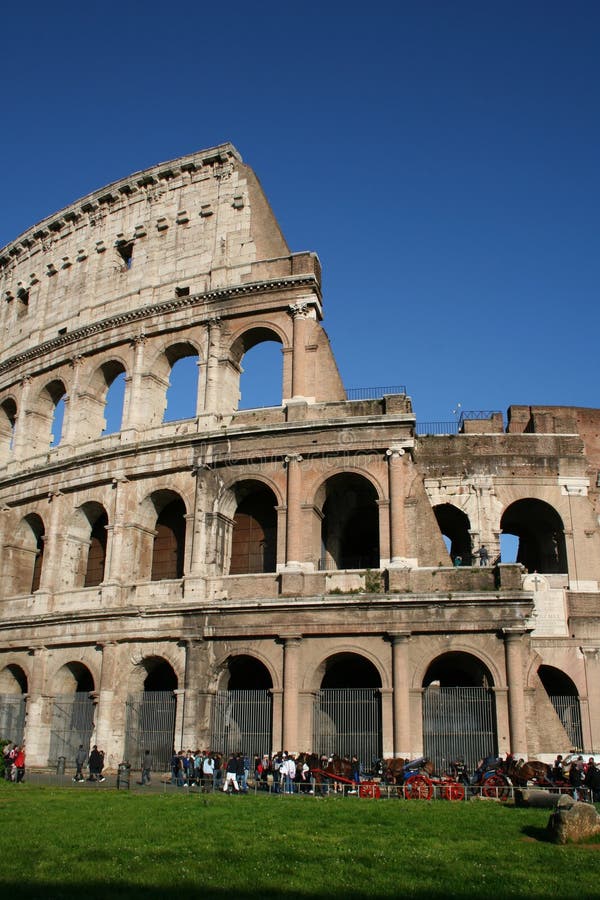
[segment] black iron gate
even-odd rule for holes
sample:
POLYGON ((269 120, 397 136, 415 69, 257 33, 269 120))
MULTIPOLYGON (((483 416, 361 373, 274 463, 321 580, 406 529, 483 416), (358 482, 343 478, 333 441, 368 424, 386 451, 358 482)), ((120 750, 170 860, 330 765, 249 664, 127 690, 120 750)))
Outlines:
POLYGON ((319 754, 346 756, 356 755, 364 766, 369 767, 373 760, 382 756, 381 713, 381 695, 378 689, 364 688, 362 689, 324 689, 317 692, 313 709, 313 751, 319 754))
POLYGON ((272 695, 269 690, 228 690, 215 693, 212 715, 211 732, 211 749, 225 754, 241 752, 248 756, 272 754, 272 695))
POLYGON ((68 764, 73 763, 80 744, 88 751, 93 730, 94 704, 88 692, 78 692, 70 695, 58 695, 54 698, 50 739, 49 764, 55 766, 60 756, 64 757, 68 764))
POLYGON ((17 694, 0 694, 0 738, 19 744, 23 743, 26 707, 26 702, 24 696, 17 694))
POLYGON ((457 759, 462 759, 470 770, 474 770, 481 759, 498 751, 496 723, 495 697, 492 689, 480 687, 444 687, 430 686, 423 693, 423 732, 424 754, 433 760, 437 772, 442 773, 447 769, 449 763, 457 759))
POLYGON ((176 708, 176 697, 173 691, 149 691, 129 695, 126 702, 125 760, 136 768, 140 768, 146 750, 150 751, 154 770, 168 771, 174 747, 176 708))
POLYGON ((572 748, 582 751, 583 747, 583 738, 579 697, 575 695, 549 695, 553 706, 568 736, 572 748))

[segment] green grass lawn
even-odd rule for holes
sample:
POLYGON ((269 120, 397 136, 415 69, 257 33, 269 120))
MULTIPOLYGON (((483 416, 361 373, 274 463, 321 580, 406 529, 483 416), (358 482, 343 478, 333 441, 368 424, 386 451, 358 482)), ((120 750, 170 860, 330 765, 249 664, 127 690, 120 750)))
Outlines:
POLYGON ((544 841, 549 812, 482 802, 458 803, 334 798, 160 794, 145 795, 109 790, 87 792, 0 783, 4 848, 0 864, 2 898, 64 898, 82 900, 124 897, 149 900, 169 898, 255 898, 528 897, 583 898, 600 897, 600 844, 559 847, 544 841))

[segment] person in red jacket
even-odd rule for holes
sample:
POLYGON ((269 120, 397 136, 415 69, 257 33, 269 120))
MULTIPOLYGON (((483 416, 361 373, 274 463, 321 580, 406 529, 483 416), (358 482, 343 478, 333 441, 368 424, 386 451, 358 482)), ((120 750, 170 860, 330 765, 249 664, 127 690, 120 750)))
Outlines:
POLYGON ((24 780, 25 770, 25 746, 23 745, 16 749, 14 760, 14 764, 16 769, 16 782, 21 784, 24 780))

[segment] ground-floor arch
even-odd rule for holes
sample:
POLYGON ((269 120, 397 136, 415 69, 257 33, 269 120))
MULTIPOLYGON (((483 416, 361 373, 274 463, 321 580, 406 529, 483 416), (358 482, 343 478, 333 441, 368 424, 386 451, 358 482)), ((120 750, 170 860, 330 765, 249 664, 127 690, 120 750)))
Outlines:
POLYGON ((430 663, 423 681, 423 742, 424 754, 433 760, 437 771, 444 772, 452 761, 461 758, 472 771, 482 757, 498 753, 496 708, 492 677, 488 668, 475 656, 469 653, 454 651, 440 655, 430 663))
POLYGON ((171 664, 160 656, 151 656, 143 659, 137 664, 131 678, 131 690, 127 697, 125 723, 125 759, 135 768, 140 768, 146 750, 150 751, 153 767, 158 771, 167 771, 176 741, 176 727, 178 678, 171 664))
POLYGON ((382 756, 382 731, 381 676, 371 661, 357 653, 344 652, 333 655, 324 662, 320 689, 316 692, 313 710, 313 751, 321 755, 357 756, 363 765, 369 768, 374 758, 382 756))
POLYGON ((270 754, 272 750, 273 714, 272 679, 267 667, 255 657, 247 654, 232 655, 227 661, 222 682, 222 689, 216 692, 213 703, 211 727, 211 748, 227 754, 240 753, 251 758, 256 755, 270 754))
POLYGON ((8 740, 16 744, 22 744, 24 737, 26 710, 26 698, 28 686, 28 681, 26 673, 19 665, 9 664, 0 673, 0 735, 4 740, 8 740))
POLYGON ((55 692, 52 704, 52 719, 48 763, 52 766, 61 763, 61 759, 67 763, 72 763, 81 744, 88 752, 94 727, 94 714, 95 708, 93 694, 95 688, 93 675, 86 665, 78 661, 65 663, 55 674, 52 685, 55 692))
POLYGON ((552 666, 543 664, 538 667, 538 676, 567 735, 572 749, 583 750, 583 738, 580 703, 577 687, 570 677, 561 670, 552 666))

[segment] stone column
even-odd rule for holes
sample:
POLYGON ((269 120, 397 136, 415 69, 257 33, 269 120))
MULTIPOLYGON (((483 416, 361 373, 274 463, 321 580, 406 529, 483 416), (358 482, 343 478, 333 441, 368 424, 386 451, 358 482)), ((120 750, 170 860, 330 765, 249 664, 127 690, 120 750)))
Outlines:
POLYGON ((407 558, 406 524, 404 507, 406 495, 406 467, 408 457, 404 447, 392 447, 386 451, 388 462, 388 474, 390 505, 390 567, 414 567, 418 560, 407 558))
POLYGON ((122 569, 124 508, 128 479, 124 476, 114 477, 112 483, 113 493, 113 504, 109 524, 107 528, 107 543, 104 582, 112 582, 121 583, 124 575, 122 569))
POLYGON ((392 645, 393 706, 394 757, 410 758, 411 748, 410 698, 409 691, 409 661, 408 646, 410 639, 410 633, 390 634, 392 645))
MULTIPOLYGON (((27 425, 30 418, 27 414, 31 399, 32 385, 32 381, 30 377, 24 377, 21 382, 21 392, 18 406, 13 438, 13 456, 16 461, 25 458, 30 452, 29 442, 32 436, 27 434, 27 425)), ((31 421, 28 427, 32 427, 31 421)))
POLYGON ((600 754, 600 721, 597 713, 600 708, 600 647, 580 647, 581 651, 584 657, 587 687, 587 703, 580 702, 582 717, 582 725, 585 753, 600 754), (591 710, 593 714, 589 715, 591 710))
POLYGON ((315 314, 311 305, 306 302, 300 302, 289 306, 289 312, 293 320, 292 367, 292 387, 291 392, 293 400, 305 400, 307 393, 306 348, 306 339, 308 323, 308 319, 314 318, 315 314))
MULTIPOLYGON (((118 740, 113 730, 113 709, 115 697, 115 688, 120 684, 117 676, 118 648, 117 642, 109 642, 98 646, 102 656, 99 688, 97 692, 97 700, 95 722, 95 736, 93 742, 97 744, 99 749, 104 750, 106 767, 112 769, 124 758, 124 748, 122 744, 122 740, 118 740)), ((130 760, 133 767, 138 766, 138 760, 130 760)))
POLYGON ((523 638, 527 632, 520 628, 504 628, 505 653, 509 710, 510 744, 511 752, 517 759, 522 758, 527 759, 526 718, 523 671, 523 638))
POLYGON ((31 672, 28 682, 28 694, 26 712, 25 737, 27 764, 36 767, 46 766, 48 762, 50 735, 50 730, 47 712, 51 700, 45 696, 46 671, 48 652, 46 647, 42 646, 29 649, 29 653, 32 658, 31 672))
POLYGON ((204 402, 204 413, 217 413, 219 409, 219 362, 221 350, 221 319, 216 316, 207 321, 208 338, 207 345, 207 355, 205 369, 204 402))
POLYGON ((48 520, 43 522, 45 526, 44 543, 44 552, 39 591, 48 595, 58 588, 58 578, 57 573, 61 570, 62 561, 63 537, 61 500, 62 494, 60 490, 56 490, 48 496, 50 506, 48 520))
POLYGON ((142 332, 131 342, 134 352, 133 368, 124 405, 121 432, 132 429, 136 431, 143 427, 144 405, 142 401, 142 376, 144 368, 144 355, 146 340, 145 334, 142 332))
POLYGON ((302 525, 301 494, 302 476, 300 464, 304 458, 300 455, 289 455, 284 458, 287 465, 287 490, 286 543, 286 569, 302 569, 301 562, 303 542, 302 525))
POLYGON ((71 366, 73 373, 70 388, 65 403, 64 419, 62 430, 61 446, 66 444, 70 445, 78 443, 78 419, 79 407, 78 398, 80 390, 81 369, 83 358, 80 354, 71 359, 71 366))
POLYGON ((176 689, 173 691, 176 701, 175 723, 174 732, 174 745, 177 750, 184 749, 189 749, 183 746, 184 734, 184 716, 186 701, 186 693, 185 689, 176 689))
POLYGON ((186 651, 185 674, 184 686, 185 690, 185 705, 182 714, 183 718, 182 731, 182 741, 184 749, 195 749, 198 745, 198 724, 199 698, 203 642, 202 640, 186 640, 185 645, 186 651))
POLYGON ((299 693, 299 652, 302 639, 301 635, 283 636, 283 744, 282 749, 294 754, 299 752, 298 741, 299 693))

